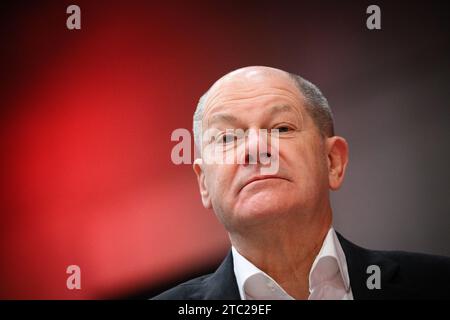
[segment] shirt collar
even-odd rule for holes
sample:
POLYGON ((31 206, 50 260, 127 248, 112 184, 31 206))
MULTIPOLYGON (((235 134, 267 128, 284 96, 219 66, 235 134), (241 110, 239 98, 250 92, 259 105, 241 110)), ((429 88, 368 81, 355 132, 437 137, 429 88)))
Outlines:
POLYGON ((234 265, 234 271, 236 278, 240 295, 242 300, 245 300, 249 298, 254 299, 273 299, 277 298, 282 299, 293 299, 290 295, 286 293, 284 289, 276 283, 276 281, 267 274, 258 268, 244 257, 232 246, 233 263, 234 265))
MULTIPOLYGON (((323 242, 321 249, 315 259, 311 268, 309 276, 310 291, 316 286, 322 282, 333 277, 338 271, 342 279, 346 291, 350 290, 350 284, 345 256, 334 229, 331 226, 323 242)), ((294 299, 289 295, 268 275, 257 267, 238 252, 236 248, 232 247, 234 270, 241 299, 246 299, 248 293, 245 288, 258 281, 266 281, 274 292, 281 298, 294 299)))
POLYGON ((336 234, 335 230, 331 226, 324 240, 322 247, 314 261, 310 271, 309 278, 310 290, 322 282, 332 278, 338 271, 347 292, 350 288, 350 284, 346 259, 342 248, 336 234))

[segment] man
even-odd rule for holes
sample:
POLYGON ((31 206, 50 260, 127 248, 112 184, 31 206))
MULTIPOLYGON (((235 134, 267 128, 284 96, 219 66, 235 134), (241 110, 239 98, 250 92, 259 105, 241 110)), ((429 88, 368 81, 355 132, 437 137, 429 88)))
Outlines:
POLYGON ((343 181, 348 160, 348 146, 345 139, 334 134, 332 114, 327 101, 318 88, 299 76, 269 67, 246 67, 229 73, 217 81, 200 100, 194 116, 194 132, 196 147, 201 150, 201 157, 195 160, 193 168, 197 177, 203 206, 213 210, 228 232, 232 247, 227 257, 215 273, 191 280, 161 294, 155 299, 381 299, 450 297, 450 258, 400 252, 369 251, 351 243, 333 230, 329 190, 338 190, 343 181), (231 162, 209 161, 217 155, 217 145, 219 152, 234 151, 231 162), (277 172, 264 175, 261 170, 269 166, 267 159, 277 162, 277 172), (252 134, 262 129, 268 130, 266 135, 252 134), (245 131, 243 135, 235 134, 239 128, 245 131), (267 139, 273 131, 277 139, 267 139), (262 142, 267 143, 267 148, 261 148, 262 142))

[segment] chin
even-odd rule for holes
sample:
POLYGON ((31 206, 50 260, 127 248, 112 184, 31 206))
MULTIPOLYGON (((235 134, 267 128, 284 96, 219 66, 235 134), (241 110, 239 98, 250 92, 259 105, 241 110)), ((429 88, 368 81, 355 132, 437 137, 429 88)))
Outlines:
POLYGON ((239 215, 240 221, 241 219, 248 220, 274 218, 280 217, 284 213, 290 212, 290 210, 295 205, 287 198, 285 193, 275 191, 271 190, 272 191, 261 191, 250 196, 246 196, 238 202, 238 205, 235 209, 236 214, 239 215))

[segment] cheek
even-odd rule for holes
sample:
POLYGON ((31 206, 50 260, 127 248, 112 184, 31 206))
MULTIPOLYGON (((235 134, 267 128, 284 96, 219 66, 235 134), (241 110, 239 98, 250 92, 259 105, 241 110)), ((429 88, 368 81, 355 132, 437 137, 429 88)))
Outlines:
POLYGON ((226 193, 231 191, 232 184, 234 175, 234 171, 231 165, 216 165, 211 167, 208 173, 207 178, 207 183, 209 191, 214 203, 219 204, 225 200, 225 199, 230 196, 226 193))
POLYGON ((327 164, 325 156, 317 146, 295 145, 290 148, 286 154, 287 161, 289 165, 289 170, 298 184, 304 187, 313 188, 322 185, 322 181, 327 181, 328 177, 327 172, 327 164))

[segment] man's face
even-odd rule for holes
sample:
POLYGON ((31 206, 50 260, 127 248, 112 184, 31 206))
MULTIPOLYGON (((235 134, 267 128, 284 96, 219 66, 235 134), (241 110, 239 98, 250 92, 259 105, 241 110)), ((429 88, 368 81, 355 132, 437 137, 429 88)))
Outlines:
MULTIPOLYGON (((286 215, 308 213, 318 210, 328 196, 328 186, 327 154, 324 140, 312 119, 305 110, 303 97, 292 80, 282 72, 263 72, 256 70, 234 72, 217 83, 211 90, 205 103, 202 126, 204 131, 209 129, 217 132, 214 139, 203 140, 203 148, 207 150, 213 144, 225 142, 223 150, 235 149, 236 158, 248 156, 249 148, 255 147, 260 143, 258 135, 250 135, 243 139, 243 143, 226 143, 227 139, 222 136, 229 129, 255 130, 264 129, 279 129, 278 149, 267 140, 269 153, 273 160, 277 157, 279 169, 274 175, 266 176, 261 174, 262 163, 250 164, 236 161, 227 164, 211 163, 194 164, 194 169, 197 174, 204 204, 208 208, 212 208, 229 231, 237 228, 259 223, 286 215)), ((207 151, 204 156, 209 156, 207 151)))

